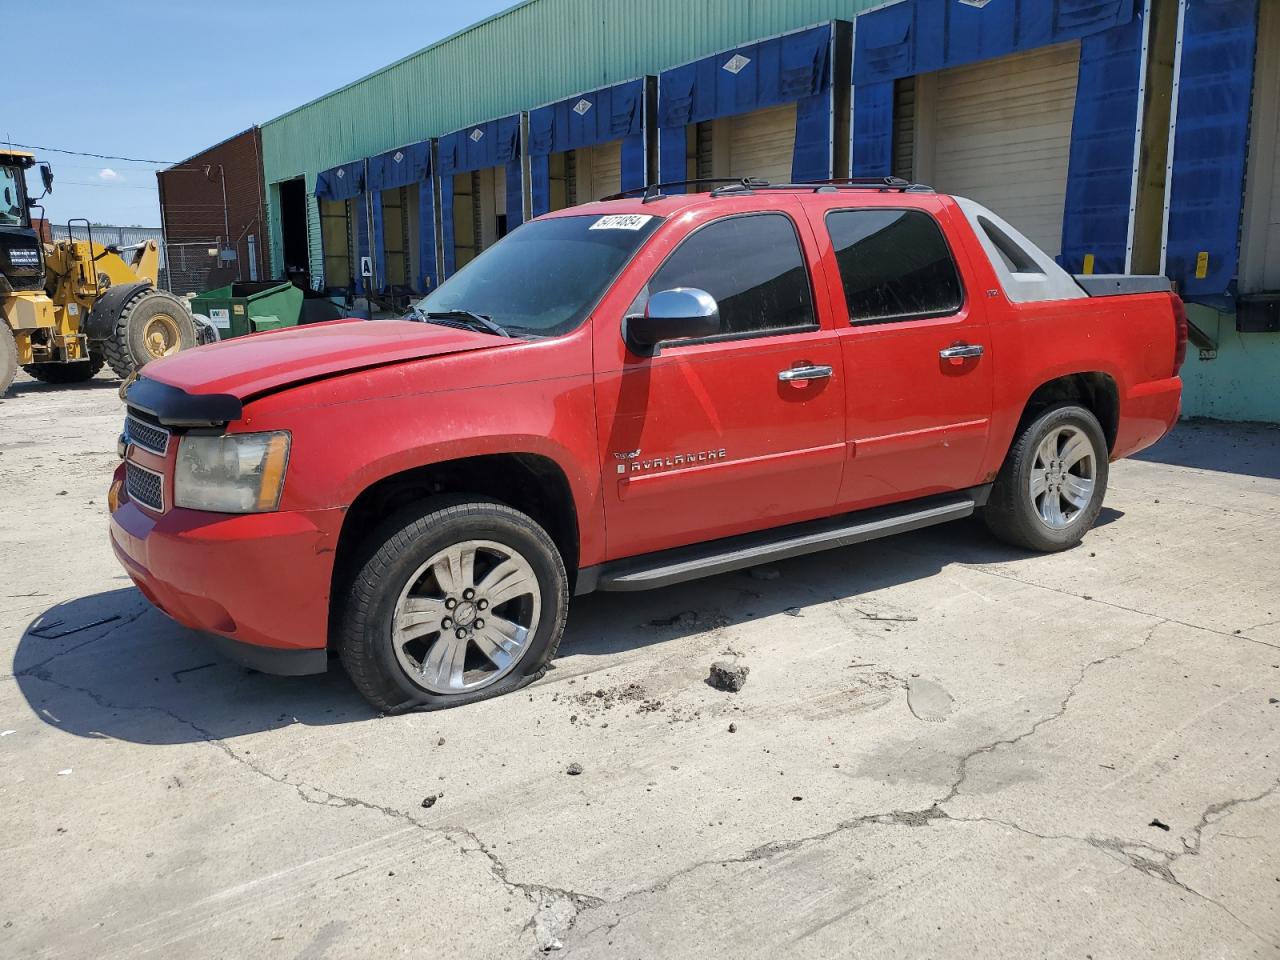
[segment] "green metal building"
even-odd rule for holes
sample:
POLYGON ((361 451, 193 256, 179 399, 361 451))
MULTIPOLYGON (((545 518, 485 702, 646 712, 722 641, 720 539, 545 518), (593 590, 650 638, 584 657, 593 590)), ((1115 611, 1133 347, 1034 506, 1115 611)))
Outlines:
POLYGON ((770 178, 897 174, 979 200, 998 210, 1075 272, 1167 272, 1191 302, 1197 342, 1184 369, 1187 414, 1280 422, 1280 76, 1280 0, 753 0, 529 0, 261 126, 272 271, 304 273, 315 286, 366 293, 429 287, 528 216, 655 179, 763 174, 770 178))

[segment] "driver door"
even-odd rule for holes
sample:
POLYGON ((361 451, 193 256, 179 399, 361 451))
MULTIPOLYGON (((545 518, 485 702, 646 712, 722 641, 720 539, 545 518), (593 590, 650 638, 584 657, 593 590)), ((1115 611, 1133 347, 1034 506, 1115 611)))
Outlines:
POLYGON ((597 323, 596 407, 609 559, 626 557, 829 514, 837 497, 844 459, 844 385, 839 342, 834 332, 818 324, 808 258, 793 218, 782 211, 723 217, 704 224, 683 239, 654 272, 628 313, 641 312, 649 294, 682 286, 708 291, 718 303, 722 330, 717 336, 665 342, 653 356, 640 356, 623 342, 621 316, 597 323))

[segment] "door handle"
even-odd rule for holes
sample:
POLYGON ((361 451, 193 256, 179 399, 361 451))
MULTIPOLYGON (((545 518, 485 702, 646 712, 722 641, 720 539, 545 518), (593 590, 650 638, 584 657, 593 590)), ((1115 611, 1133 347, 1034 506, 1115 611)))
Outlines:
POLYGON ((950 360, 981 357, 984 353, 984 347, 981 345, 973 345, 961 343, 957 343, 940 351, 940 358, 946 360, 950 360))
POLYGON ((828 365, 814 365, 810 364, 788 368, 778 373, 778 380, 782 382, 794 382, 826 379, 832 376, 833 368, 828 365))

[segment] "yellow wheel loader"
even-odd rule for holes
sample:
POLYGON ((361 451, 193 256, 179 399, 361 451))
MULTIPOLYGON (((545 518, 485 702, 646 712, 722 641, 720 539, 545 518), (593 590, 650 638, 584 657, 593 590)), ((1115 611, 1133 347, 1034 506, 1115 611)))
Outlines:
MULTIPOLYGON (((94 242, 89 221, 82 221, 88 238, 43 243, 33 227, 30 210, 38 203, 26 196, 25 171, 36 164, 33 154, 0 147, 0 319, 0 396, 10 387, 19 366, 34 378, 50 383, 71 383, 89 380, 107 363, 122 379, 154 359, 197 345, 196 327, 186 301, 156 288, 160 255, 155 240, 130 248, 128 261, 117 248, 94 242)), ((46 195, 52 189, 53 177, 48 164, 40 164, 46 195)))

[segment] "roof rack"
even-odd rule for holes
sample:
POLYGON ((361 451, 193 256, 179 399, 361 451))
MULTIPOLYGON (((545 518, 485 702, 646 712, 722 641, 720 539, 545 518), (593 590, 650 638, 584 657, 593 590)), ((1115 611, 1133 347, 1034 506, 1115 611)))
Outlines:
POLYGON ((776 184, 758 180, 741 180, 732 185, 721 186, 712 191, 712 196, 722 196, 762 189, 803 189, 818 193, 836 192, 842 190, 872 190, 882 192, 904 192, 931 193, 935 192, 931 186, 911 182, 901 178, 891 176, 887 177, 861 177, 839 178, 801 183, 782 183, 776 184))
POLYGON ((665 195, 663 190, 673 187, 685 187, 702 184, 719 184, 721 190, 728 185, 741 189, 765 188, 771 185, 763 179, 747 177, 748 178, 699 178, 677 181, 668 181, 626 190, 601 198, 601 202, 627 198, 639 194, 643 195, 642 202, 647 203, 658 199, 665 195))
POLYGON ((894 176, 837 178, 800 183, 772 183, 761 178, 699 178, 687 180, 663 182, 626 190, 601 198, 603 202, 641 195, 644 204, 664 197, 666 188, 715 184, 710 195, 717 197, 763 190, 809 190, 815 193, 836 192, 842 190, 864 190, 927 193, 935 192, 931 186, 912 182, 894 176))

